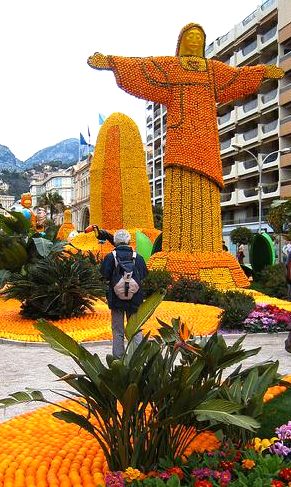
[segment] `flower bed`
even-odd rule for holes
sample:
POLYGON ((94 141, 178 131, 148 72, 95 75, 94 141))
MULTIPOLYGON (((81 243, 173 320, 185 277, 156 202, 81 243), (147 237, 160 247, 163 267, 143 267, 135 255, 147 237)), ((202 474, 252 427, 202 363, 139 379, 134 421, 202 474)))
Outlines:
POLYGON ((248 332, 255 333, 262 332, 269 333, 273 333, 287 330, 287 326, 291 324, 291 312, 280 308, 278 306, 270 304, 257 304, 255 308, 244 321, 243 324, 244 329, 248 332))

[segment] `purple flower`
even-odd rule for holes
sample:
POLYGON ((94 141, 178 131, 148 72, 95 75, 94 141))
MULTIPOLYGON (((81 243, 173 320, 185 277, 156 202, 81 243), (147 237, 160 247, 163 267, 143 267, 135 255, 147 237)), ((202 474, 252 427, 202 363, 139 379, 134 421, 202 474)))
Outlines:
POLYGON ((105 476, 105 479, 106 487, 124 487, 125 483, 125 482, 122 476, 122 472, 121 471, 117 471, 115 472, 107 472, 105 476))
POLYGON ((202 468, 194 469, 191 474, 193 476, 198 479, 208 478, 212 476, 213 475, 213 471, 207 467, 202 468))
POLYGON ((291 452, 291 448, 290 448, 283 444, 283 442, 277 442, 273 444, 269 449, 271 453, 281 456, 288 456, 291 452))
POLYGON ((275 429, 276 434, 280 440, 282 440, 291 439, 291 421, 287 421, 289 422, 286 424, 281 425, 280 427, 275 429))
POLYGON ((223 483, 229 483, 231 480, 231 475, 230 471, 226 470, 220 473, 220 481, 223 483))

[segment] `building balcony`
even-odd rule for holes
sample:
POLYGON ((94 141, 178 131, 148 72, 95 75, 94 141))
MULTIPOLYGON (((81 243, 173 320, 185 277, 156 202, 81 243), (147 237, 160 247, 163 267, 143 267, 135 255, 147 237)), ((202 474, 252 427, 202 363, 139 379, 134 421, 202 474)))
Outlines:
POLYGON ((161 147, 157 148, 159 149, 154 150, 154 156, 155 158, 161 156, 161 147))
POLYGON ((258 141, 258 127, 251 129, 241 134, 238 134, 236 138, 235 143, 243 147, 254 143, 258 141))
POLYGON ((249 159, 247 160, 238 162, 237 172, 238 176, 242 176, 247 174, 254 173, 258 171, 258 165, 255 159, 249 159))
POLYGON ((147 140, 146 138, 147 143, 151 142, 153 140, 153 136, 154 135, 150 134, 148 135, 147 136, 147 140))
POLYGON ((263 184, 262 199, 275 198, 279 196, 280 194, 280 189, 279 184, 280 183, 277 182, 273 183, 263 184))
POLYGON ((277 40, 278 34, 278 29, 277 24, 270 29, 270 30, 263 34, 259 36, 259 39, 258 46, 260 50, 265 48, 268 46, 273 42, 277 40))
POLYGON ((257 39, 254 39, 253 41, 248 44, 242 49, 238 51, 236 57, 236 61, 238 65, 244 63, 251 57, 255 54, 259 52, 257 39))
POLYGON ((215 45, 216 50, 219 51, 223 49, 226 46, 235 41, 235 33, 234 29, 232 29, 224 35, 216 39, 214 43, 215 45))
POLYGON ((237 205, 237 190, 235 190, 231 192, 222 192, 221 195, 221 207, 223 207, 237 205))
POLYGON ((238 201, 238 204, 243 203, 248 203, 259 200, 258 199, 258 192, 256 188, 251 188, 247 189, 238 189, 237 192, 238 193, 237 197, 238 201))
POLYGON ((270 11, 274 10, 277 6, 277 0, 265 0, 267 1, 263 2, 260 8, 262 13, 262 16, 266 16, 270 11))
POLYGON ((273 136, 278 134, 279 123, 278 119, 277 119, 267 123, 261 123, 259 126, 259 135, 261 139, 262 139, 273 136))
POLYGON ((161 109, 159 108, 155 110, 154 113, 154 119, 161 115, 161 109))
POLYGON ((218 126, 219 130, 220 130, 230 125, 235 123, 235 108, 224 115, 218 117, 218 126))
POLYGON ((233 142, 234 138, 230 139, 228 139, 224 141, 221 142, 220 146, 220 150, 221 156, 223 156, 227 154, 235 151, 235 150, 232 145, 232 140, 233 142))
POLYGON ((240 37, 252 27, 256 25, 258 23, 259 19, 259 14, 258 9, 254 11, 249 15, 241 22, 237 25, 236 26, 236 37, 240 37))
POLYGON ((274 105, 278 105, 279 101, 279 92, 278 88, 274 88, 268 92, 259 95, 259 110, 263 110, 268 107, 274 105))
POLYGON ((267 157, 269 153, 264 154, 260 154, 258 157, 258 158, 260 164, 264 163, 263 164, 263 169, 267 169, 273 167, 277 167, 279 166, 279 162, 280 156, 279 152, 277 152, 267 157), (266 162, 263 163, 263 161, 264 161, 266 162))
POLYGON ((149 115, 146 119, 146 123, 148 124, 152 122, 153 120, 152 115, 149 115))
POLYGON ((231 165, 224 166, 222 167, 223 173, 223 177, 224 181, 237 178, 237 172, 236 163, 234 163, 231 165))
POLYGON ((237 119, 239 120, 250 116, 256 114, 258 114, 258 100, 257 98, 244 103, 242 106, 238 107, 237 108, 237 119))
POLYGON ((155 130, 154 133, 154 139, 158 138, 159 136, 160 138, 162 131, 161 133, 161 129, 157 129, 159 130, 155 130))

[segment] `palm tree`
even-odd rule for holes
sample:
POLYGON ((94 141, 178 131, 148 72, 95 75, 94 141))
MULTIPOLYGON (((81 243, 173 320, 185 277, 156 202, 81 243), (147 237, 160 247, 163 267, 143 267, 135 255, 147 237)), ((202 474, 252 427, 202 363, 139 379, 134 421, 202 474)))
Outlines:
POLYGON ((58 212, 63 210, 65 206, 64 203, 63 198, 60 194, 56 192, 52 193, 49 192, 44 194, 38 198, 38 205, 49 209, 50 213, 50 217, 53 221, 53 218, 54 214, 58 213, 58 212))

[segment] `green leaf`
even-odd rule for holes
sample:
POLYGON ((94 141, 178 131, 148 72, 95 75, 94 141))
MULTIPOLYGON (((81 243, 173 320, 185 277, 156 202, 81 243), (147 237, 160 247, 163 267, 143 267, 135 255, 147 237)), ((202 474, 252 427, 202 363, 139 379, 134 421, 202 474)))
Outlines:
POLYGON ((72 423, 76 424, 90 433, 94 435, 95 431, 93 425, 82 415, 75 413, 71 411, 59 411, 53 413, 53 416, 68 423, 72 423))
POLYGON ((35 401, 49 403, 49 401, 45 399, 43 395, 40 391, 34 390, 30 391, 32 392, 21 391, 11 394, 6 398, 0 399, 0 408, 3 408, 16 405, 17 404, 30 402, 35 401))
POLYGON ((256 389, 258 378, 259 377, 258 370, 257 368, 252 369, 246 378, 243 383, 242 392, 242 398, 245 404, 247 403, 248 399, 250 399, 256 389))
POLYGON ((180 485, 180 480, 178 476, 176 475, 172 475, 168 481, 167 479, 166 486, 169 487, 179 487, 180 485))
POLYGON ((231 414, 240 410, 241 406, 238 404, 223 400, 215 399, 200 404, 199 407, 194 410, 194 412, 197 416, 197 421, 207 421, 205 420, 221 422, 227 424, 237 426, 240 428, 249 430, 254 431, 260 427, 260 424, 254 419, 248 416, 243 415, 231 414))
POLYGON ((136 313, 130 316, 125 329, 125 334, 127 339, 129 340, 139 331, 143 324, 147 321, 164 298, 165 294, 165 291, 157 291, 149 297, 141 304, 136 313))
POLYGON ((232 413, 240 411, 242 407, 241 405, 235 402, 231 402, 223 399, 213 399, 208 401, 202 402, 199 406, 199 408, 196 408, 194 412, 197 413, 208 411, 216 411, 228 413, 232 413))
POLYGON ((53 246, 53 242, 52 242, 47 239, 40 237, 36 238, 32 238, 32 242, 33 241, 35 246, 38 253, 41 257, 46 257, 50 252, 53 246))
POLYGON ((134 407, 137 403, 138 397, 139 397, 137 384, 135 383, 131 383, 127 388, 122 398, 121 403, 123 407, 123 411, 124 411, 126 416, 129 417, 134 407))

